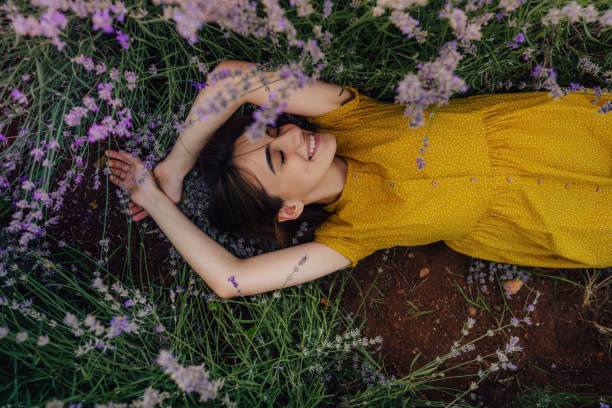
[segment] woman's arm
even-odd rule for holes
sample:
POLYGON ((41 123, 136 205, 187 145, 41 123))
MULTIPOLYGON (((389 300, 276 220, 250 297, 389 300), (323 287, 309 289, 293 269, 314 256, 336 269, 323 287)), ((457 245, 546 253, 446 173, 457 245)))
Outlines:
MULTIPOLYGON (((343 93, 343 89, 340 85, 324 82, 316 79, 313 86, 306 85, 301 89, 289 91, 286 98, 287 108, 282 112, 308 117, 320 115, 334 110, 353 98, 351 91, 345 90, 343 93)), ((277 71, 266 71, 264 73, 269 90, 265 89, 260 79, 256 77, 251 92, 246 93, 243 97, 244 101, 261 106, 269 102, 269 97, 272 92, 278 95, 278 89, 287 86, 288 79, 279 79, 279 75, 277 71)), ((238 69, 244 72, 250 71, 255 69, 254 64, 244 61, 227 60, 226 63, 235 70, 238 69)))
POLYGON ((236 257, 194 225, 160 189, 148 195, 142 205, 173 244, 185 260, 219 297, 228 298, 240 295, 244 296, 256 294, 291 286, 310 281, 350 265, 350 261, 341 254, 321 243, 311 242, 271 252, 242 260, 236 257))
MULTIPOLYGON (((199 107, 205 106, 207 99, 214 98, 220 91, 229 99, 226 89, 228 85, 241 90, 241 79, 228 77, 218 81, 213 85, 205 88, 200 91, 188 115, 186 122, 194 121, 180 135, 167 159, 182 177, 186 176, 195 163, 200 152, 215 131, 228 120, 235 111, 245 102, 256 104, 260 106, 269 102, 270 93, 278 93, 279 88, 287 85, 287 79, 280 79, 277 71, 264 72, 268 90, 257 76, 250 80, 252 91, 240 95, 239 99, 235 100, 219 113, 211 114, 203 121, 199 119, 196 113, 199 107)), ((302 116, 314 116, 330 112, 354 97, 351 92, 337 85, 317 80, 313 86, 306 86, 296 91, 289 91, 284 112, 302 116)), ((227 60, 220 63, 211 73, 226 69, 231 71, 240 70, 246 73, 255 69, 255 64, 244 61, 227 60)))

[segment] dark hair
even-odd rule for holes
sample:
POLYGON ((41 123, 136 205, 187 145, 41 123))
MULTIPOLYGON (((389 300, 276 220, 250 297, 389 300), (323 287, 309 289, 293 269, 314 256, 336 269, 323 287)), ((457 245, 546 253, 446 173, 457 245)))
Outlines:
MULTIPOLYGON (((196 164, 210 190, 210 200, 208 204, 208 218, 211 225, 221 231, 248 235, 254 237, 275 241, 280 249, 288 247, 293 244, 312 241, 314 236, 314 230, 333 214, 323 210, 324 204, 310 204, 305 206, 299 218, 282 222, 277 219, 278 213, 282 206, 282 198, 270 196, 259 186, 255 186, 248 182, 232 162, 235 141, 254 120, 252 116, 236 113, 215 132, 200 154, 196 164)), ((291 122, 306 130, 316 130, 302 117, 283 113, 276 120, 278 127, 291 122)))

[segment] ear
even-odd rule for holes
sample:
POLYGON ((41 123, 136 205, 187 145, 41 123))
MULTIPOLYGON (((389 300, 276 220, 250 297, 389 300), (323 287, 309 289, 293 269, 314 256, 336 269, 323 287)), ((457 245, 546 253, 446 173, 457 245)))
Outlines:
POLYGON ((279 210, 278 217, 278 221, 281 222, 297 219, 302 213, 304 206, 301 201, 291 201, 286 203, 285 203, 283 207, 279 210))

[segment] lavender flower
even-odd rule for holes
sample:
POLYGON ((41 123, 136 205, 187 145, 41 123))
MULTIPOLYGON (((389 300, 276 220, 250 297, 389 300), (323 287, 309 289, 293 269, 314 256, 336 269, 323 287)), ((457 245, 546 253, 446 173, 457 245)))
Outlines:
POLYGON ((27 97, 23 94, 21 93, 19 89, 14 89, 11 93, 12 98, 19 103, 27 105, 28 103, 27 97))
POLYGON ((457 42, 449 42, 444 45, 439 52, 440 56, 434 63, 418 64, 419 75, 409 74, 399 83, 396 89, 397 94, 395 99, 396 103, 408 104, 403 117, 412 116, 410 126, 416 128, 424 124, 423 111, 429 105, 435 103, 439 105, 447 104, 451 92, 458 90, 466 93, 467 89, 465 81, 458 77, 451 74, 463 56, 456 51, 457 42))
POLYGON ((28 337, 28 333, 26 332, 18 332, 16 335, 16 337, 15 342, 19 344, 19 343, 23 343, 28 337))
MULTIPOLYGON (((238 284, 235 279, 235 277, 233 274, 231 277, 226 280, 230 282, 231 282, 235 288, 238 288, 238 284)), ((242 296, 242 294, 240 289, 237 289, 239 296, 242 296)))
POLYGON ((205 365, 192 366, 184 367, 180 365, 175 357, 168 350, 161 350, 156 362, 163 368, 164 373, 168 374, 181 389, 187 393, 195 392, 200 394, 200 402, 205 402, 211 399, 216 398, 219 390, 223 385, 224 379, 210 381, 210 376, 209 372, 205 370, 205 365))
POLYGON ((93 22, 92 28, 96 31, 101 29, 107 34, 113 33, 112 22, 108 8, 100 11, 95 12, 92 17, 92 24, 93 22))
POLYGON ((323 17, 324 19, 328 18, 331 14, 333 6, 333 4, 331 0, 325 0, 324 5, 323 17))
POLYGON ((130 47, 129 42, 131 42, 131 41, 130 37, 126 34, 122 34, 124 33, 120 30, 116 30, 116 38, 124 49, 129 50, 130 47))
POLYGON ((48 344, 49 343, 49 339, 48 335, 42 335, 38 338, 37 345, 37 346, 42 347, 48 344))

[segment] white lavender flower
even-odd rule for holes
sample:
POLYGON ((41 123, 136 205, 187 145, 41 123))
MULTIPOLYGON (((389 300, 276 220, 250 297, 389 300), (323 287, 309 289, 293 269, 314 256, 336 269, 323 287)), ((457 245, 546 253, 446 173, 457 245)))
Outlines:
POLYGON ((64 406, 64 402, 60 400, 55 399, 51 401, 50 401, 45 404, 45 408, 63 408, 64 406))
POLYGON ((49 343, 49 339, 48 335, 42 335, 38 338, 37 345, 37 346, 42 347, 48 344, 49 343))
POLYGON ((1 339, 7 336, 9 332, 8 328, 4 327, 0 327, 0 339, 1 339))
POLYGON ((15 342, 19 344, 20 343, 22 343, 27 340, 28 336, 28 333, 26 332, 18 332, 16 336, 15 342))
POLYGON ((160 391, 156 390, 151 387, 148 387, 143 394, 140 400, 132 401, 131 406, 135 408, 153 408, 158 405, 162 405, 165 399, 169 398, 169 393, 165 392, 161 393, 160 391))
POLYGON ((108 286, 103 283, 102 279, 98 277, 93 280, 92 287, 99 291, 101 293, 106 293, 108 289, 108 286))

